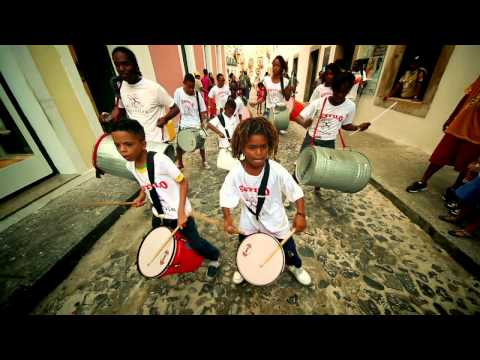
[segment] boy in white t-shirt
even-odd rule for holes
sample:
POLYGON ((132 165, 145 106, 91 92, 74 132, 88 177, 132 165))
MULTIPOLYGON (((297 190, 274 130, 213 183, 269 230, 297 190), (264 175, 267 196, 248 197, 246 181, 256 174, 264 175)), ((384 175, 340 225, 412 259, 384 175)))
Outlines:
MULTIPOLYGON (((168 121, 176 116, 180 112, 174 101, 161 85, 153 81, 143 78, 138 65, 135 55, 130 49, 123 47, 116 47, 112 53, 112 58, 118 72, 120 81, 115 81, 117 95, 116 105, 112 111, 112 119, 117 122, 125 113, 128 118, 136 118, 144 128, 146 135, 146 141, 165 142, 170 140, 168 134, 164 128, 168 121)), ((101 121, 106 121, 107 119, 101 116, 101 121)))
MULTIPOLYGON (((294 218, 293 226, 298 234, 306 229, 306 218, 304 206, 303 191, 284 167, 275 161, 267 159, 277 152, 278 146, 278 134, 273 125, 263 117, 248 119, 240 123, 234 133, 232 141, 232 148, 233 156, 239 160, 243 154, 245 159, 240 161, 227 175, 220 191, 220 205, 223 211, 225 231, 231 234, 245 234, 239 236, 239 240, 243 241, 247 235, 259 232, 268 234, 278 239, 282 239, 289 234, 290 226, 285 209, 282 203, 282 193, 297 206, 297 212, 294 218), (234 225, 231 210, 241 202, 241 214, 238 230, 234 225), (268 177, 264 194, 259 194, 262 181, 264 175, 268 177)), ((297 252, 293 236, 284 244, 286 263, 289 269, 300 283, 304 285, 311 285, 311 279, 308 273, 302 266, 302 262, 297 252)), ((236 271, 233 277, 233 283, 238 284, 244 280, 240 273, 236 271)))
POLYGON ((236 128, 239 122, 237 115, 235 100, 230 99, 226 102, 223 113, 218 115, 209 121, 208 128, 215 132, 219 137, 219 148, 229 148, 231 139, 236 128), (225 125, 224 127, 219 118, 222 115, 225 125))
MULTIPOLYGON (((354 76, 349 72, 342 72, 335 77, 332 83, 332 95, 322 97, 312 102, 300 112, 300 114, 293 120, 308 129, 303 143, 300 150, 300 154, 303 149, 311 144, 322 147, 335 148, 335 141, 341 129, 352 131, 360 130, 364 131, 371 125, 368 121, 357 126, 352 124, 356 106, 352 101, 345 98, 352 87, 354 82, 354 76)), ((318 192, 319 188, 314 189, 318 192)))
MULTIPOLYGON (((193 75, 189 73, 185 75, 182 87, 176 89, 174 96, 174 102, 179 107, 181 116, 178 126, 178 133, 183 129, 190 128, 201 129, 205 127, 203 122, 207 117, 207 110, 203 98, 195 89, 195 79, 193 75)), ((184 151, 177 145, 177 160, 179 169, 184 168, 183 159, 183 155, 184 151)), ((200 150, 200 154, 204 168, 209 169, 209 165, 206 159, 205 145, 204 143, 200 150)))
POLYGON ((222 74, 218 74, 216 78, 217 78, 217 85, 213 86, 208 95, 208 97, 215 100, 216 108, 218 114, 222 112, 227 101, 229 96, 232 95, 228 85, 225 85, 225 79, 222 74))
POLYGON ((147 195, 152 205, 152 227, 166 226, 173 229, 180 225, 182 233, 186 238, 192 249, 205 258, 210 260, 207 272, 207 278, 211 279, 216 275, 220 265, 219 260, 220 253, 218 249, 202 238, 198 233, 194 219, 190 215, 192 211, 191 203, 187 197, 188 189, 188 181, 181 172, 167 156, 161 153, 147 153, 144 128, 135 120, 122 120, 114 125, 112 136, 117 150, 127 161, 126 167, 134 176, 141 186, 140 194, 134 201, 133 207, 139 207, 144 205, 147 195), (150 180, 147 167, 148 157, 153 155, 154 183, 152 184, 150 180), (159 214, 163 214, 164 218, 160 218, 159 214))

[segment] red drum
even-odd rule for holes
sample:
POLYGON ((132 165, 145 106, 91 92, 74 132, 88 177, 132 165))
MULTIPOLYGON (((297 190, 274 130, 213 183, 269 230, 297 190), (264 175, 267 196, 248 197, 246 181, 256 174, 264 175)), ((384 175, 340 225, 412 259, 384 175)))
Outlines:
POLYGON ((159 227, 151 231, 145 238, 140 246, 137 257, 137 266, 140 273, 147 278, 162 277, 177 273, 195 272, 202 264, 203 258, 194 251, 188 244, 185 237, 178 230, 175 234, 173 240, 171 231, 166 227, 159 227), (162 248, 166 242, 169 242, 159 254, 158 250, 162 248))
POLYGON ((294 101, 294 102, 292 110, 290 114, 290 120, 292 120, 296 118, 304 108, 305 107, 304 104, 301 103, 295 100, 294 101))

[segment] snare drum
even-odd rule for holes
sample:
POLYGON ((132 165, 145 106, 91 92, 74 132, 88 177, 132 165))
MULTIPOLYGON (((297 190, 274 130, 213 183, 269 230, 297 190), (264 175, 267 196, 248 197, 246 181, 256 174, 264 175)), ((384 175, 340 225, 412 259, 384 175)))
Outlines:
POLYGON ((275 254, 263 267, 261 266, 265 261, 281 244, 276 239, 264 233, 256 233, 246 237, 239 246, 236 259, 238 270, 244 279, 252 285, 263 286, 270 284, 275 281, 282 272, 285 266, 285 255, 283 249, 275 254))
POLYGON ((140 273, 147 278, 161 277, 177 273, 194 272, 200 267, 204 258, 197 254, 188 244, 185 237, 178 230, 175 234, 173 239, 169 228, 165 227, 158 227, 150 232, 141 243, 137 256, 137 266, 140 273), (158 251, 168 240, 169 244, 155 257, 158 251))
POLYGON ((204 130, 193 128, 186 128, 180 130, 177 135, 177 141, 178 145, 183 151, 188 152, 192 152, 203 147, 205 140, 206 136, 204 130))
POLYGON ((234 158, 230 150, 226 148, 220 148, 219 151, 217 158, 217 168, 229 171, 237 164, 239 163, 239 160, 234 158))

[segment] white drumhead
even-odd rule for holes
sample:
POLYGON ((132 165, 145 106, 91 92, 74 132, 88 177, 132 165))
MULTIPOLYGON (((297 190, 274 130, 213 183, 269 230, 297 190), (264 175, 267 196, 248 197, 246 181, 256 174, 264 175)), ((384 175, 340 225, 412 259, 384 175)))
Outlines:
POLYGON ((184 129, 179 132, 177 136, 178 140, 178 144, 182 150, 186 151, 187 152, 191 152, 195 150, 197 146, 197 137, 199 134, 199 130, 193 129, 184 129))
POLYGON ((137 263, 140 273, 146 277, 157 277, 167 270, 174 258, 176 250, 176 241, 172 237, 170 229, 166 227, 160 227, 151 231, 143 241, 140 247, 137 258, 137 263), (169 243, 158 256, 155 256, 160 248, 164 245, 167 240, 169 243))
POLYGON ((261 286, 267 285, 276 280, 283 270, 285 262, 285 258, 283 249, 278 250, 272 258, 262 267, 261 266, 270 255, 274 251, 279 247, 279 242, 268 234, 258 233, 249 236, 242 242, 237 252, 237 266, 240 273, 250 284, 261 286))
POLYGON ((219 151, 217 159, 217 167, 221 169, 223 169, 229 171, 238 163, 239 163, 239 160, 234 158, 229 150, 224 148, 220 148, 219 151))

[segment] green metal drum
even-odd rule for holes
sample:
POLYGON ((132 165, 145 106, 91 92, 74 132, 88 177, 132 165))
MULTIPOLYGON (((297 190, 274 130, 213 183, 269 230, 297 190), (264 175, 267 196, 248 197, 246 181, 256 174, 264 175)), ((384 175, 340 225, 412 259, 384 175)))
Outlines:
POLYGON ((179 131, 177 137, 177 141, 179 146, 183 151, 188 152, 192 152, 197 149, 202 147, 205 141, 205 136, 202 130, 193 128, 187 128, 179 131))
POLYGON ((338 150, 315 146, 309 146, 302 151, 297 161, 295 172, 298 181, 302 184, 336 190, 349 193, 354 193, 363 189, 369 182, 371 175, 371 164, 368 158, 361 153, 353 150, 338 150))
MULTIPOLYGON (((116 148, 111 135, 105 134, 98 139, 93 152, 93 164, 96 169, 100 170, 104 173, 110 174, 116 176, 135 180, 134 176, 127 170, 126 165, 127 161, 120 154, 116 148)), ((169 157, 174 163, 176 160, 176 155, 174 146, 167 143, 160 143, 149 141, 147 144, 147 151, 153 151, 158 153, 162 153, 169 157)))
POLYGON ((273 123, 273 124, 277 130, 287 130, 289 126, 289 122, 290 114, 286 105, 278 105, 271 109, 269 115, 268 120, 273 123))

